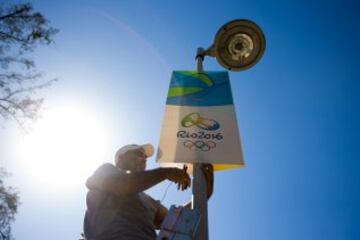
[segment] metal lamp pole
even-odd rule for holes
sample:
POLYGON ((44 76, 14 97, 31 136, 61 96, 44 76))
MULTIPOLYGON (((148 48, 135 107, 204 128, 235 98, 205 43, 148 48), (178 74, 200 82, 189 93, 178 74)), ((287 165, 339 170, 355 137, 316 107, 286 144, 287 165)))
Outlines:
MULTIPOLYGON (((209 240, 208 227, 208 219, 207 196, 207 183, 204 174, 202 170, 202 163, 195 163, 193 167, 193 177, 192 186, 193 184, 192 191, 193 195, 192 204, 192 209, 197 209, 200 213, 200 220, 196 236, 196 240, 209 240)), ((197 71, 202 73, 203 69, 203 64, 204 54, 205 50, 202 48, 198 48, 196 57, 197 65, 197 71)))

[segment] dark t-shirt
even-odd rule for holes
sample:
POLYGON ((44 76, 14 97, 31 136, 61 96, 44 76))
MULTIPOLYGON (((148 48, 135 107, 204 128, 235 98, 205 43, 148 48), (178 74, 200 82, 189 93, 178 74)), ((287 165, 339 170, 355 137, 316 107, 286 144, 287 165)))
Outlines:
POLYGON ((85 214, 84 225, 84 233, 87 240, 152 240, 156 239, 155 227, 153 222, 156 212, 162 205, 143 192, 139 193, 124 195, 118 195, 105 191, 102 187, 104 179, 108 176, 113 175, 128 174, 111 164, 107 163, 99 167, 95 172, 88 180, 87 185, 89 189, 87 196, 87 210, 85 214))

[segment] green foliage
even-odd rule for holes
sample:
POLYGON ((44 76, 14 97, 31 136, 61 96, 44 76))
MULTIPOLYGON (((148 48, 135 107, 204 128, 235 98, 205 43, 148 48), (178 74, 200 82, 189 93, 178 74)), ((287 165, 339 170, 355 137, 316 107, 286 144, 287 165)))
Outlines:
POLYGON ((11 227, 10 223, 13 221, 18 208, 19 202, 19 197, 17 192, 11 187, 9 187, 5 186, 4 182, 4 178, 5 178, 9 175, 4 169, 0 168, 0 240, 8 240, 12 239, 11 234, 11 227))
POLYGON ((10 118, 16 120, 19 125, 23 126, 27 120, 35 120, 39 110, 43 102, 43 98, 35 97, 37 91, 52 84, 55 79, 45 82, 41 82, 42 74, 36 70, 35 61, 28 55, 39 45, 48 45, 53 43, 53 37, 59 30, 49 26, 49 21, 44 17, 42 13, 34 11, 30 3, 8 5, 0 2, 0 117, 6 120, 10 118))

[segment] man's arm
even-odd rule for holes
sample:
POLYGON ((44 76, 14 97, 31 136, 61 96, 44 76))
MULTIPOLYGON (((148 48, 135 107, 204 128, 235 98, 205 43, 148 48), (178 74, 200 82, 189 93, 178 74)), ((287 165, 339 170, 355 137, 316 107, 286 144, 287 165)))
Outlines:
POLYGON ((141 172, 136 172, 125 174, 117 175, 113 175, 106 178, 103 183, 103 187, 104 189, 119 195, 142 192, 143 191, 161 182, 167 178, 167 173, 165 169, 160 168, 141 172))
POLYGON ((177 168, 157 168, 157 169, 139 172, 126 173, 114 170, 108 165, 104 165, 103 169, 99 169, 93 176, 89 178, 86 184, 88 188, 97 187, 109 192, 119 195, 141 192, 157 184, 166 179, 179 184, 185 188, 190 187, 190 179, 189 175, 185 172, 177 168))

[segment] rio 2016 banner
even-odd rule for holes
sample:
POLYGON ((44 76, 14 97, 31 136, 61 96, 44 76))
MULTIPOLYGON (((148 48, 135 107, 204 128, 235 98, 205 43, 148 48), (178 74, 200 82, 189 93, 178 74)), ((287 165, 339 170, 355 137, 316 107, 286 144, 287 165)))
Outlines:
POLYGON ((241 167, 244 165, 239 133, 228 74, 226 71, 206 71, 201 73, 194 71, 174 71, 172 75, 168 94, 162 127, 157 158, 158 162, 163 163, 193 163, 197 162, 214 164, 215 171, 230 168, 241 167))

